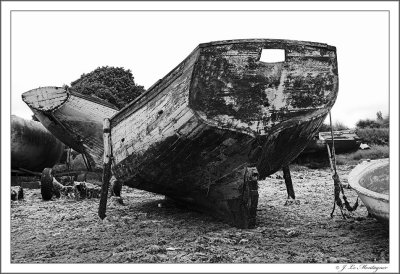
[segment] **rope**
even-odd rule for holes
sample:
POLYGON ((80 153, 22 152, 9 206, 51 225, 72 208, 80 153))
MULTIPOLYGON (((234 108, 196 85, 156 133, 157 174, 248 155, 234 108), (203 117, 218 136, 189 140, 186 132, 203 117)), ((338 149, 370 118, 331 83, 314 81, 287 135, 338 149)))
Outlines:
POLYGON ((327 146, 328 154, 332 171, 334 173, 332 177, 334 181, 334 198, 335 196, 334 205, 331 214, 331 218, 333 218, 333 212, 334 214, 336 204, 337 204, 341 212, 343 218, 346 219, 345 215, 343 212, 343 205, 349 212, 357 210, 358 204, 358 196, 355 205, 351 206, 348 201, 347 198, 344 193, 343 186, 337 173, 336 162, 335 147, 333 129, 331 116, 331 112, 329 111, 330 126, 331 130, 332 150, 332 154, 331 154, 328 143, 327 146), (344 205, 340 197, 341 193, 344 201, 344 205))
POLYGON ((330 126, 331 132, 332 148, 332 154, 331 158, 333 161, 334 175, 337 175, 336 162, 335 148, 334 139, 333 129, 331 116, 331 112, 329 111, 330 126))

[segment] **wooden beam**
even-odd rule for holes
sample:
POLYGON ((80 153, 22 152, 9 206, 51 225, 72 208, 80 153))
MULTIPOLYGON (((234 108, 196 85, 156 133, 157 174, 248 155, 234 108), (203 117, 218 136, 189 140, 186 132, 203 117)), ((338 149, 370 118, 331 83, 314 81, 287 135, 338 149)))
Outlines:
POLYGON ((103 123, 103 130, 104 150, 103 169, 103 173, 100 202, 98 213, 100 218, 103 219, 106 217, 106 211, 108 191, 111 174, 111 160, 112 154, 111 145, 110 124, 110 120, 106 118, 103 123))
POLYGON ((285 182, 288 195, 289 198, 295 199, 295 195, 293 186, 291 177, 290 170, 288 165, 284 166, 283 165, 282 171, 283 169, 283 175, 285 182))

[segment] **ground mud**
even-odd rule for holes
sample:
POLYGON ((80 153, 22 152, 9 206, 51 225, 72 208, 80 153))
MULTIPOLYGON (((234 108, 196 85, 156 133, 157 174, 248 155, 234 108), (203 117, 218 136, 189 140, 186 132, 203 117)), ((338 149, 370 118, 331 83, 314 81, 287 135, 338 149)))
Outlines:
MULTIPOLYGON (((333 204, 333 181, 329 169, 311 169, 301 166, 292 166, 291 170, 297 203, 285 205, 287 195, 282 173, 278 172, 265 180, 259 182, 259 201, 257 215, 257 224, 255 229, 239 229, 231 227, 207 215, 177 206, 172 200, 165 200, 163 196, 124 187, 123 195, 124 206, 114 201, 109 201, 106 220, 100 221, 97 215, 99 199, 76 200, 71 198, 54 199, 50 201, 42 201, 39 189, 25 189, 25 201, 11 201, 11 263, 18 263, 389 263, 389 232, 386 226, 369 217, 366 209, 361 201, 358 209, 344 220, 337 208, 333 218, 329 217, 333 204)), ((348 174, 353 166, 341 165, 338 171, 341 181, 346 185, 348 174)), ((356 192, 346 188, 345 193, 352 205, 357 197, 356 192)))

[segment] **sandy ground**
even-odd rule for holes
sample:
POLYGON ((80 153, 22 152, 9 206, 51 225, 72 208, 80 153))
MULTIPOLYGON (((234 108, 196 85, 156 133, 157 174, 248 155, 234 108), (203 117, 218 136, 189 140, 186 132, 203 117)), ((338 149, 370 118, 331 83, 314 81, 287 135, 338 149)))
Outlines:
MULTIPOLYGON (((11 207, 11 263, 18 263, 389 263, 389 235, 388 228, 367 215, 367 210, 363 204, 345 220, 340 216, 340 211, 336 210, 334 218, 330 218, 333 201, 333 182, 328 168, 316 170, 300 166, 294 166, 291 171, 298 204, 285 205, 287 195, 281 172, 259 182, 259 201, 256 228, 243 230, 231 227, 209 216, 180 207, 162 196, 124 187, 123 191, 124 205, 109 201, 106 221, 100 221, 97 215, 99 199, 76 200, 69 198, 56 199, 48 202, 41 201, 40 189, 25 190, 25 200, 12 202, 11 207)), ((345 183, 352 166, 338 166, 340 179, 345 183)), ((349 189, 345 189, 346 194, 352 205, 356 199, 356 193, 349 189)))

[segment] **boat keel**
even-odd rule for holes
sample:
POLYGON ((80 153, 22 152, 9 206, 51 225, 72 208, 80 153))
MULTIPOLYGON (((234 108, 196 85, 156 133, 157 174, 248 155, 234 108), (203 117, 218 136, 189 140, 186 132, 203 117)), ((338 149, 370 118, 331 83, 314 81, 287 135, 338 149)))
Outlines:
POLYGON ((214 216, 238 228, 254 228, 256 224, 256 217, 259 193, 258 195, 258 172, 256 167, 246 167, 240 169, 224 178, 223 179, 224 182, 220 182, 213 187, 210 188, 209 201, 212 205, 211 212, 214 216))
POLYGON ((254 228, 256 224, 256 216, 259 196, 258 191, 258 172, 256 167, 246 167, 244 173, 243 194, 241 199, 238 200, 239 204, 234 203, 230 202, 232 205, 232 209, 239 209, 234 211, 233 212, 233 224, 240 228, 254 228))
POLYGON ((250 228, 254 228, 256 224, 256 217, 258 201, 258 172, 256 167, 242 167, 237 169, 215 182, 207 186, 201 191, 197 191, 185 196, 181 195, 177 196, 172 194, 167 197, 172 200, 177 204, 193 210, 203 212, 212 216, 235 227, 245 229, 250 228))

